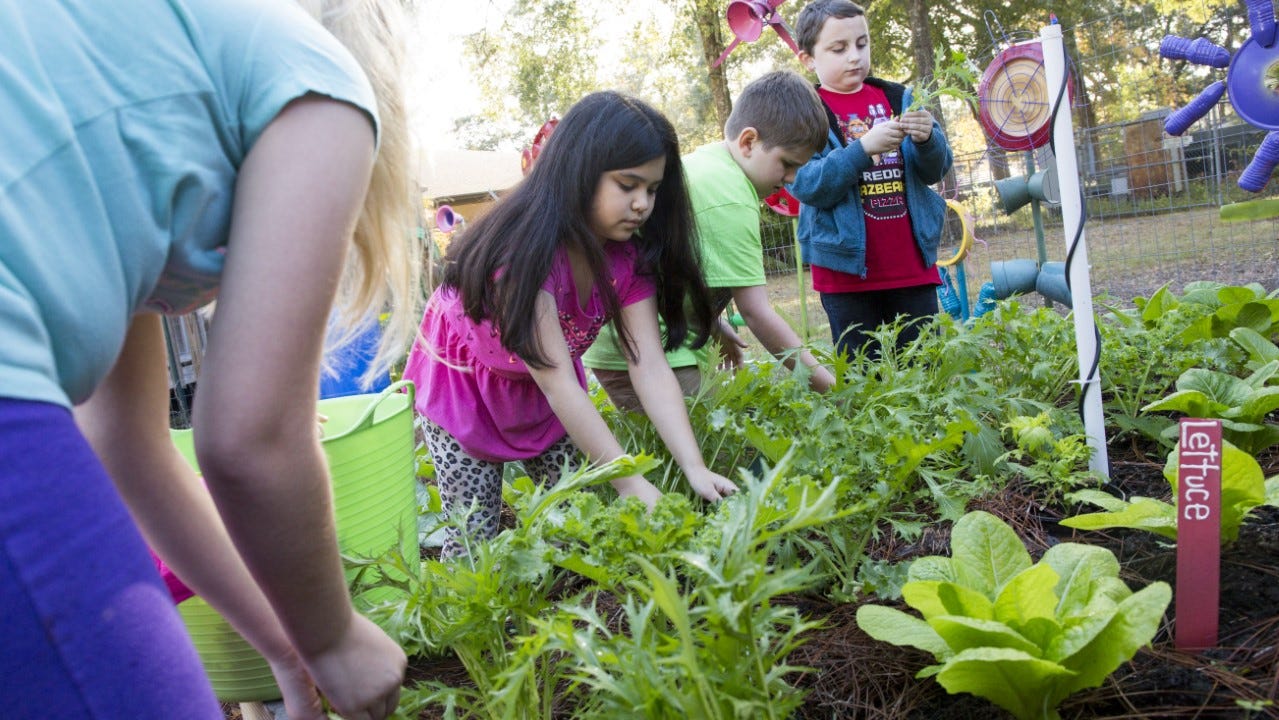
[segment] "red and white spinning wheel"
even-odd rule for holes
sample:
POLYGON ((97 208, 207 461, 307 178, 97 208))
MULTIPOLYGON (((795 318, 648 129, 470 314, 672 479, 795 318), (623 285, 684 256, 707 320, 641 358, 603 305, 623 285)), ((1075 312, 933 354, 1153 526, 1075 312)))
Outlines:
POLYGON ((1015 151, 1032 150, 1048 143, 1051 135, 1052 107, 1054 98, 1050 98, 1044 67, 1043 50, 1038 39, 1012 45, 999 52, 983 74, 978 88, 979 120, 988 137, 1002 149, 1015 151))

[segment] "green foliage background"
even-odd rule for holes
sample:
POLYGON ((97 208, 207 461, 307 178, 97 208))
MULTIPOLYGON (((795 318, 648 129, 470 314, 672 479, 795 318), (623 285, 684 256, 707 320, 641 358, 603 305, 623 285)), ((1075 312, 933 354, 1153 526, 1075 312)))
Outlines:
MULTIPOLYGON (((466 54, 472 67, 483 69, 473 79, 482 89, 485 109, 457 122, 457 134, 469 149, 519 148, 552 113, 562 114, 581 94, 609 87, 632 92, 654 103, 671 118, 689 148, 717 137, 723 120, 716 108, 716 78, 706 58, 715 58, 732 38, 723 15, 728 3, 709 0, 647 0, 624 7, 633 22, 625 33, 604 34, 616 25, 604 20, 623 10, 610 0, 550 0, 538 3, 510 3, 500 27, 487 28, 466 38, 466 54), (620 62, 606 66, 599 62, 604 46, 620 50, 620 62)), ((1090 125, 1130 120, 1145 111, 1182 104, 1203 87, 1203 68, 1160 62, 1156 50, 1163 35, 1205 36, 1226 47, 1235 47, 1248 35, 1248 22, 1241 4, 1230 0, 1054 0, 1050 2, 963 0, 951 3, 925 3, 933 56, 926 59, 929 69, 958 52, 973 60, 981 71, 1008 42, 1031 38, 1054 14, 1063 26, 1090 125)), ((924 0, 897 3, 875 0, 865 4, 870 22, 875 73, 881 76, 912 84, 920 82, 921 59, 912 53, 915 30, 908 21, 911 6, 924 0)), ((787 46, 769 29, 758 41, 737 47, 722 66, 728 93, 766 70, 785 68, 805 72, 787 46)), ((793 0, 778 8, 791 27, 804 3, 793 0)), ((947 112, 965 115, 965 107, 954 105, 947 112)))

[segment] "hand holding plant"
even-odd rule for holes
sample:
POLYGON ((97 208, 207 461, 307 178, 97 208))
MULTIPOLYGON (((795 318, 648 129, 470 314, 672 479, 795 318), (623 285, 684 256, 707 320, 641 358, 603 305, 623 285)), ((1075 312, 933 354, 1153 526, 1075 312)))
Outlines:
POLYGON ((736 492, 738 488, 731 480, 703 466, 699 468, 691 468, 685 471, 690 487, 702 498, 709 501, 716 502, 736 492))
POLYGON ((932 114, 928 110, 920 109, 905 112, 899 117, 898 121, 905 133, 916 143, 923 143, 928 141, 932 134, 934 119, 932 114))
POLYGON ((905 136, 905 130, 898 120, 881 121, 859 138, 864 152, 869 155, 877 155, 897 150, 905 136))

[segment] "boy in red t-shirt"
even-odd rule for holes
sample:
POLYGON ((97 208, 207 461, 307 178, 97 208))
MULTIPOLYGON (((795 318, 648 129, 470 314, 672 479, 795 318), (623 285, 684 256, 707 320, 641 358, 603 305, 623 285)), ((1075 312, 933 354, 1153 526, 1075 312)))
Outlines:
MULTIPOLYGON (((798 236, 805 260, 812 266, 813 284, 828 315, 838 351, 851 354, 872 342, 866 333, 902 315, 911 321, 936 314, 939 274, 934 265, 946 208, 944 200, 928 186, 941 180, 952 164, 952 153, 939 125, 927 110, 902 111, 912 100, 909 88, 870 76, 870 39, 864 9, 848 0, 816 0, 801 10, 796 27, 802 63, 819 78, 818 92, 828 109, 831 128, 826 147, 798 171, 790 191, 801 203, 798 236)), ((920 322, 910 322, 896 339, 899 348, 919 336, 920 322)))

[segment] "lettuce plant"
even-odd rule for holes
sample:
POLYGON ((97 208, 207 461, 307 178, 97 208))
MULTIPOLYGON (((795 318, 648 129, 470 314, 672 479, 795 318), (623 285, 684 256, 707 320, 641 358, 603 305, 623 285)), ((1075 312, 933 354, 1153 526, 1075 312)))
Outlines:
MULTIPOLYGON (((1229 374, 1200 368, 1193 368, 1183 373, 1176 383, 1177 391, 1142 408, 1143 412, 1173 411, 1182 413, 1188 417, 1221 419, 1223 438, 1246 452, 1255 454, 1279 442, 1279 426, 1267 423, 1266 418, 1273 411, 1279 408, 1279 387, 1267 384, 1279 373, 1279 358, 1257 368, 1249 377, 1241 379, 1229 374)), ((1174 438, 1179 429, 1173 424, 1164 432, 1174 438)))
POLYGON ((1022 719, 1058 719, 1057 705, 1073 692, 1097 685, 1155 635, 1171 596, 1169 585, 1158 581, 1133 594, 1119 577, 1119 563, 1108 549, 1066 542, 1050 548, 1038 563, 1034 563, 1013 530, 992 515, 978 511, 967 514, 953 526, 952 557, 928 556, 912 562, 908 582, 901 590, 906 603, 923 615, 922 619, 893 608, 866 604, 857 611, 857 625, 875 639, 919 648, 933 654, 939 662, 920 671, 916 677, 934 677, 950 694, 964 692, 984 697, 1022 719))
POLYGON ((1267 336, 1273 335, 1279 322, 1279 300, 1274 293, 1267 293, 1264 287, 1256 283, 1243 286, 1229 286, 1218 283, 1203 282, 1188 284, 1182 301, 1200 304, 1211 311, 1184 329, 1181 337, 1187 343, 1206 338, 1221 338, 1230 336, 1235 329, 1246 328, 1267 336))
MULTIPOLYGON (((1253 457, 1227 441, 1223 441, 1222 461, 1220 530, 1222 543, 1230 543, 1237 539, 1240 527, 1252 509, 1262 504, 1279 505, 1279 476, 1265 480, 1261 467, 1253 457)), ((1070 495, 1069 499, 1086 502, 1104 508, 1103 512, 1081 514, 1061 521, 1060 525, 1085 530, 1095 530, 1119 527, 1151 531, 1173 541, 1177 539, 1177 506, 1161 500, 1139 496, 1124 500, 1104 492, 1095 490, 1082 490, 1070 495)), ((1168 457, 1163 474, 1172 487, 1172 498, 1177 498, 1178 451, 1175 447, 1168 457)))

